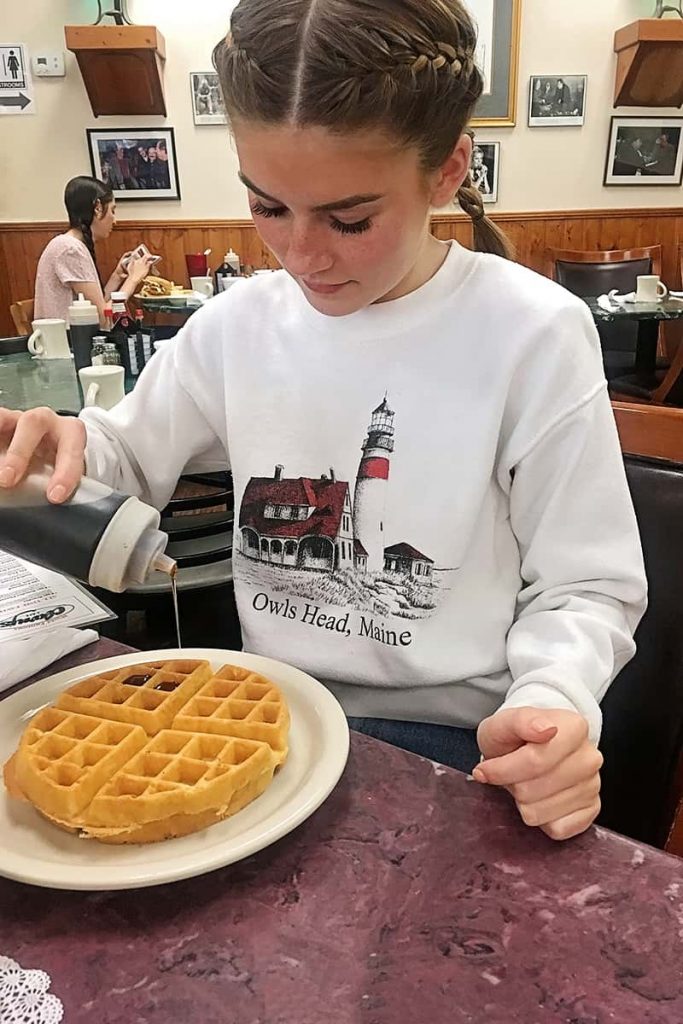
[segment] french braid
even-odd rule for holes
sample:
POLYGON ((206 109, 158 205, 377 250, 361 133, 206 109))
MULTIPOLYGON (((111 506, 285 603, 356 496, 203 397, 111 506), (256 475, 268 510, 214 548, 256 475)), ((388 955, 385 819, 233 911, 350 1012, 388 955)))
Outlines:
MULTIPOLYGON (((276 0, 242 0, 233 11, 230 34, 213 50, 230 120, 255 120, 268 124, 317 125, 338 132, 377 128, 386 129, 405 145, 418 147, 424 169, 431 172, 444 164, 465 129, 483 89, 483 79, 475 60, 476 28, 460 0, 276 0)), ((472 219, 475 248, 509 257, 511 251, 504 235, 486 217, 480 196, 468 176, 456 198, 472 219)))

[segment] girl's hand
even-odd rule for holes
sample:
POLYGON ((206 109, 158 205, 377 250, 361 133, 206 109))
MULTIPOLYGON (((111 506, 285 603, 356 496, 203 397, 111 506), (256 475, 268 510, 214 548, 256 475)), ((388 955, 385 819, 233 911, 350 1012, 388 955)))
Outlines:
POLYGON ((570 710, 523 707, 503 710, 480 722, 477 738, 484 759, 472 772, 476 781, 502 786, 508 790, 514 798, 521 816, 527 825, 539 827, 552 839, 560 840, 579 835, 592 824, 600 810, 600 771, 603 761, 602 755, 588 739, 588 725, 581 715, 570 710))
POLYGON ((127 276, 127 265, 133 254, 132 250, 127 252, 123 253, 119 260, 113 273, 121 280, 127 276))
POLYGON ((154 261, 154 257, 150 255, 140 257, 131 259, 126 271, 127 279, 137 287, 144 279, 148 274, 154 261))
POLYGON ((24 477, 33 456, 37 455, 55 467, 47 488, 47 497, 52 502, 58 504, 64 501, 73 493, 85 471, 86 432, 84 424, 76 417, 58 415, 49 408, 37 408, 22 412, 0 408, 0 487, 9 488, 17 484, 24 477))

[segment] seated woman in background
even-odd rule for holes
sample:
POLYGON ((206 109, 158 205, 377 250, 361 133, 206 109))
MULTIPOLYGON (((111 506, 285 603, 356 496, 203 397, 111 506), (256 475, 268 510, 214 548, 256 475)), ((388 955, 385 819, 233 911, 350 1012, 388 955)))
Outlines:
POLYGON ((103 289, 96 261, 95 242, 108 238, 115 225, 115 200, 112 191, 95 177, 79 176, 69 181, 65 190, 65 201, 70 227, 66 233, 57 236, 50 241, 41 255, 37 270, 35 288, 35 318, 52 318, 67 319, 67 310, 73 299, 80 293, 97 307, 103 326, 105 304, 113 291, 122 291, 128 300, 137 290, 149 271, 152 257, 131 259, 131 253, 124 253, 103 289))

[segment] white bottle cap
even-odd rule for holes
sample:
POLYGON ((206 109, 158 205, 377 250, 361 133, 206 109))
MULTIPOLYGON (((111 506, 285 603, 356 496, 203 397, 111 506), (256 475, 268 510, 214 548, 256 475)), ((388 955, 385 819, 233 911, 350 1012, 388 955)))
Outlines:
POLYGON ((160 553, 156 558, 152 566, 152 569, 163 572, 170 576, 170 577, 175 576, 178 568, 176 561, 164 553, 160 553))
POLYGON ((127 296, 125 292, 119 291, 115 291, 111 293, 110 300, 112 302, 118 301, 123 302, 127 302, 127 296))
POLYGON ((236 272, 238 275, 240 272, 240 259, 238 254, 234 252, 231 247, 230 250, 226 253, 225 258, 225 262, 229 264, 236 272))
MULTIPOLYGON (((168 535, 156 529, 147 529, 139 537, 134 547, 127 567, 126 578, 127 582, 143 583, 151 571, 164 565, 166 557, 163 553, 168 543, 168 535)), ((172 559, 167 560, 175 565, 172 559)))
POLYGON ((100 587, 119 593, 126 589, 133 582, 143 582, 168 543, 168 536, 159 530, 160 516, 158 511, 143 503, 135 497, 129 497, 117 510, 104 531, 91 562, 88 581, 91 586, 100 587))
POLYGON ((99 314, 96 306, 88 300, 80 293, 78 299, 73 301, 68 308, 68 321, 71 326, 78 324, 99 324, 99 314))

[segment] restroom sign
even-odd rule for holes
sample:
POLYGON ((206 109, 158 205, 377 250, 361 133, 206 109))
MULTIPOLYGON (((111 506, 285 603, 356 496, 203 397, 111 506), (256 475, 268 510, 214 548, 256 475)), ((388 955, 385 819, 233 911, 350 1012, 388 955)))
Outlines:
POLYGON ((7 46, 0 46, 0 90, 12 89, 16 90, 25 89, 27 85, 26 74, 26 67, 24 59, 23 46, 16 44, 7 46))
POLYGON ((28 58, 25 47, 21 44, 0 44, 0 114, 12 114, 33 113, 35 109, 33 87, 28 64, 28 58))

